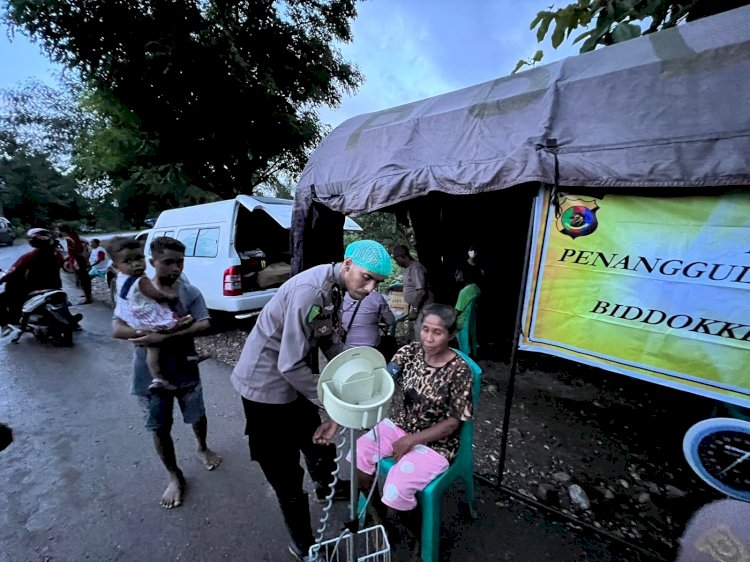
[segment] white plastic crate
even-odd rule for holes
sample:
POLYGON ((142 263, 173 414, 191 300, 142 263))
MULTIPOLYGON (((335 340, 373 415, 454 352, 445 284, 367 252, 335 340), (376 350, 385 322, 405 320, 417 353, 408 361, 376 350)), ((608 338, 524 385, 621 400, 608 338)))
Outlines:
MULTIPOLYGON (((357 562, 390 562, 390 547, 385 530, 381 524, 358 531, 357 543, 358 553, 357 562)), ((320 562, 356 562, 349 559, 349 550, 352 544, 353 534, 346 529, 340 536, 312 546, 309 551, 310 559, 320 562)))

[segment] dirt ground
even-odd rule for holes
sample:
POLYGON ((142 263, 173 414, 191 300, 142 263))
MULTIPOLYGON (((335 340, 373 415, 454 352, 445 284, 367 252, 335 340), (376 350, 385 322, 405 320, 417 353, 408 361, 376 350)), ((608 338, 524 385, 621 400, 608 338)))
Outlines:
MULTIPOLYGON (((681 447, 684 433, 692 424, 717 412, 716 403, 681 392, 541 354, 521 353, 510 416, 507 453, 502 484, 514 492, 540 502, 624 540, 668 559, 674 558, 678 539, 690 515, 705 503, 720 497, 693 474, 684 459, 681 447)), ((480 360, 484 375, 475 431, 475 472, 485 478, 497 482, 506 394, 510 370, 508 362, 480 360)), ((198 349, 231 366, 236 363, 247 335, 244 329, 230 329, 196 339, 198 349)), ((96 298, 107 301, 106 288, 97 283, 94 290, 96 298)))
MULTIPOLYGON (((680 392, 551 357, 521 354, 511 413, 503 485, 520 494, 541 502, 613 535, 669 559, 675 555, 678 539, 690 515, 701 506, 720 496, 696 478, 685 461, 681 451, 682 436, 692 424, 711 415, 716 404, 680 392), (571 499, 577 490, 575 484, 583 490, 586 498, 571 499)), ((506 391, 510 371, 508 363, 479 360, 485 372, 475 432, 475 472, 490 480, 497 482, 506 391)), ((229 364, 235 364, 248 333, 239 329, 197 339, 199 349, 229 364)))

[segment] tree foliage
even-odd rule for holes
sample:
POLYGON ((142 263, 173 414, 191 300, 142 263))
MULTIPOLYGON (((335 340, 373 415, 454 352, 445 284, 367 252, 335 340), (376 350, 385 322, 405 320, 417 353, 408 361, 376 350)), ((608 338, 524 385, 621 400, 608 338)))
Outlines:
POLYGON ((321 104, 337 105, 343 92, 353 90, 362 80, 356 68, 344 61, 333 43, 351 40, 350 21, 356 14, 353 0, 288 0, 284 3, 252 0, 8 0, 7 19, 39 42, 52 59, 78 71, 89 93, 85 101, 97 120, 78 143, 76 162, 86 176, 110 179, 136 208, 143 210, 156 199, 164 206, 212 197, 225 198, 241 193, 251 193, 254 187, 283 171, 294 174, 302 169, 308 153, 325 133, 315 111, 321 104))
MULTIPOLYGON (((555 50, 579 28, 585 28, 583 32, 575 37, 573 44, 583 41, 580 49, 581 53, 593 50, 598 46, 606 46, 675 26, 684 21, 691 21, 748 4, 750 0, 686 0, 682 1, 658 0, 579 0, 560 8, 540 11, 529 26, 531 30, 536 29, 537 42, 541 43, 551 31, 550 41, 555 50)), ((525 66, 540 62, 544 52, 540 50, 529 60, 519 60, 513 73, 525 66)))
POLYGON ((36 80, 30 80, 16 87, 0 91, 0 130, 9 132, 13 138, 36 153, 43 154, 60 168, 70 167, 70 159, 79 135, 89 127, 92 117, 78 102, 83 93, 83 84, 62 73, 58 78, 58 87, 36 80))
POLYGON ((0 132, 0 198, 5 215, 12 218, 16 224, 25 228, 50 226, 58 220, 77 221, 87 213, 87 203, 77 192, 75 180, 57 170, 45 155, 22 143, 9 131, 0 132))

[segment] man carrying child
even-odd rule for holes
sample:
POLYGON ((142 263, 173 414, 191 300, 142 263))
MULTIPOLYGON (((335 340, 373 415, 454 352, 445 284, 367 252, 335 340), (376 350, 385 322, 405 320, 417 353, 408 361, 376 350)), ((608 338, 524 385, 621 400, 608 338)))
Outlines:
MULTIPOLYGON (((206 446, 207 424, 198 365, 190 357, 193 353, 192 336, 210 327, 209 315, 203 297, 198 289, 179 280, 184 264, 185 246, 178 240, 167 237, 158 237, 151 242, 151 263, 156 271, 152 282, 157 289, 175 299, 174 312, 180 317, 191 317, 192 323, 185 327, 167 333, 155 331, 144 334, 128 325, 124 320, 115 316, 113 320, 113 337, 131 341, 136 344, 131 393, 137 396, 145 412, 146 428, 152 431, 155 448, 169 475, 169 483, 161 498, 161 504, 166 510, 181 505, 185 486, 185 479, 177 464, 171 432, 173 403, 177 399, 185 423, 191 424, 198 444, 198 455, 208 470, 212 470, 221 464, 221 458, 206 446), (159 346, 159 373, 174 389, 160 388, 148 389, 153 381, 146 359, 148 346, 159 346)), ((123 241, 114 240, 107 246, 113 250, 123 241)))

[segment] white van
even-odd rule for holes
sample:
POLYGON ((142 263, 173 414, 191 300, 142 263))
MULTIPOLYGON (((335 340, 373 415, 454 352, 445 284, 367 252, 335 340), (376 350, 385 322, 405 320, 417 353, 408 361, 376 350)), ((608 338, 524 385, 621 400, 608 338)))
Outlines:
MULTIPOLYGON (((162 211, 149 234, 146 244, 147 255, 152 239, 161 236, 175 237, 186 245, 184 275, 187 281, 201 290, 209 309, 232 313, 239 319, 255 316, 270 299, 284 280, 290 276, 290 230, 293 201, 283 199, 239 195, 235 199, 162 211)), ((347 230, 363 230, 348 217, 343 227, 347 230)), ((153 268, 146 273, 153 276, 153 268)))

